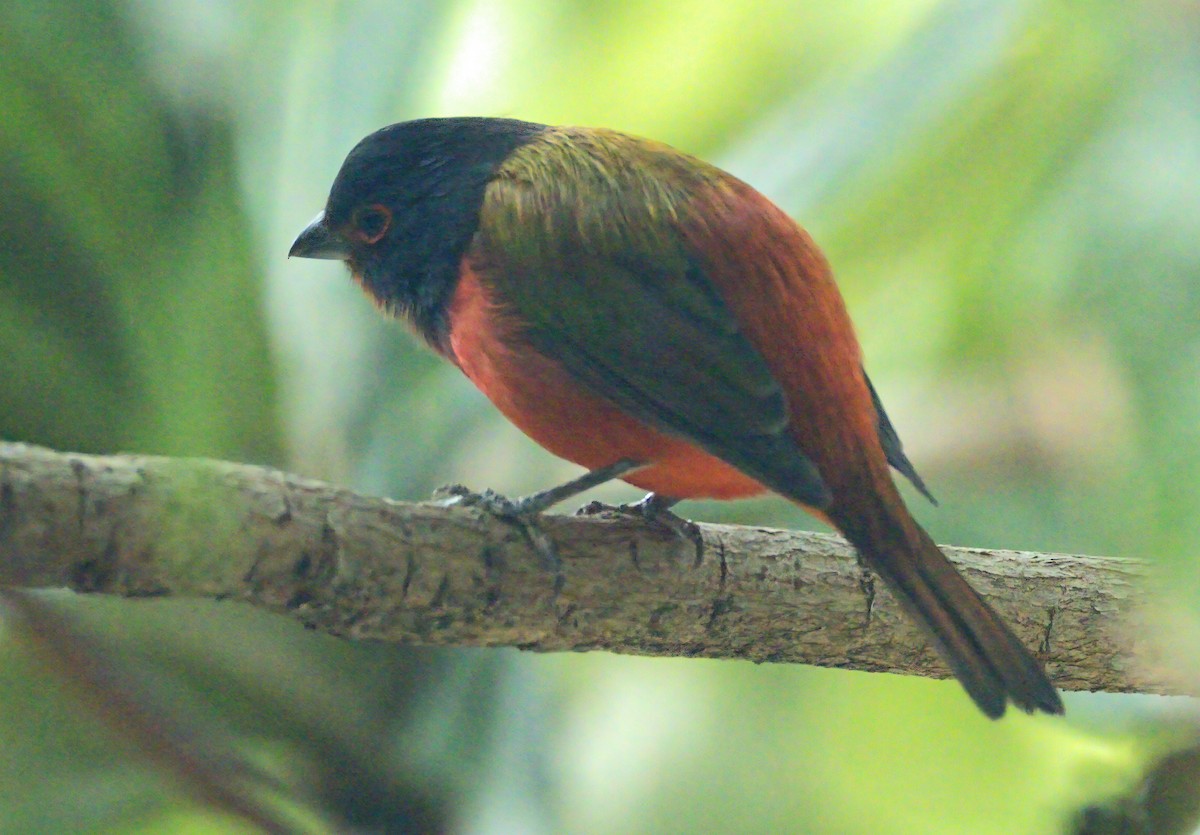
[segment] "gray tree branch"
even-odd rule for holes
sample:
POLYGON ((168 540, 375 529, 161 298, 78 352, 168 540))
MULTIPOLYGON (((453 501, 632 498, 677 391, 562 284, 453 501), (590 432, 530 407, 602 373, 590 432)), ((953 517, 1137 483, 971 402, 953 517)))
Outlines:
MULTIPOLYGON (((512 646, 541 651, 602 649, 633 654, 738 658, 945 677, 947 671, 889 594, 861 569, 848 545, 835 536, 747 527, 701 525, 703 549, 657 527, 629 518, 546 516, 542 525, 564 560, 560 579, 546 569, 519 529, 478 509, 392 502, 261 467, 202 460, 64 454, 22 444, 0 444, 0 587, 69 589, 130 597, 184 596, 239 600, 299 619, 314 629, 348 637, 451 646, 512 646)), ((1073 690, 1180 692, 1145 633, 1145 566, 1133 560, 947 547, 946 552, 1031 647, 1037 648, 1058 686, 1073 690)))

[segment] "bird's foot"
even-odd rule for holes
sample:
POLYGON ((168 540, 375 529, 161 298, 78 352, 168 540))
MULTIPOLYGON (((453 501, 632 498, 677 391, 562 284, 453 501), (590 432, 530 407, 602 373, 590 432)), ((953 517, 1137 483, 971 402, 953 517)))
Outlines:
POLYGON ((561 485, 516 499, 510 499, 489 489, 478 494, 461 485, 451 485, 439 488, 434 492, 434 500, 444 506, 458 506, 479 507, 494 516, 518 528, 549 570, 556 574, 556 587, 562 584, 562 564, 552 540, 540 526, 537 517, 548 508, 587 490, 642 467, 644 463, 629 459, 621 459, 607 466, 596 469, 561 485))
POLYGON ((553 542, 540 525, 537 518, 547 506, 537 500, 544 494, 539 493, 515 499, 511 499, 490 489, 477 493, 460 484, 442 486, 434 492, 433 500, 443 506, 476 507, 517 528, 541 559, 546 569, 553 572, 561 580, 562 563, 553 542))
POLYGON ((583 506, 576 511, 576 516, 589 516, 610 513, 635 517, 660 526, 693 545, 695 552, 695 562, 698 566, 702 561, 704 554, 704 541, 699 527, 693 522, 677 515, 670 509, 680 500, 650 492, 638 502, 614 506, 595 501, 583 506))

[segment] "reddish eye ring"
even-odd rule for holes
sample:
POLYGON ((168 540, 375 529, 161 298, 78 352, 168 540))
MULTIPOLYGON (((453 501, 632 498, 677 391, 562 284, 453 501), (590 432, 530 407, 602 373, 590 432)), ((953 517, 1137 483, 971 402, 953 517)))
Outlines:
POLYGON ((369 245, 374 244, 384 237, 390 227, 392 219, 392 213, 387 207, 381 204, 372 204, 356 211, 353 217, 353 229, 351 234, 362 242, 369 245))

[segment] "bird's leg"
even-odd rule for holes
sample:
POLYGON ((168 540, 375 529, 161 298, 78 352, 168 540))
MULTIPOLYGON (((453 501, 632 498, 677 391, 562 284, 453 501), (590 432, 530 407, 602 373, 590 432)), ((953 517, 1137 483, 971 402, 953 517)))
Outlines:
POLYGON ((530 544, 542 558, 548 568, 558 574, 561 570, 561 562, 552 542, 536 521, 537 516, 551 507, 595 487, 643 467, 644 463, 630 459, 622 459, 607 466, 598 468, 563 484, 516 499, 510 499, 491 490, 475 493, 460 485, 452 485, 440 488, 434 493, 434 499, 445 506, 461 505, 479 507, 520 529, 530 544))
POLYGON ((645 467, 644 463, 630 459, 621 459, 613 464, 590 471, 579 477, 563 484, 518 499, 514 503, 519 513, 538 514, 554 505, 578 495, 592 488, 621 477, 633 471, 645 467))
POLYGON ((702 561, 704 553, 703 538, 697 524, 674 513, 671 508, 682 500, 651 492, 638 502, 616 506, 606 505, 600 502, 592 502, 576 511, 576 515, 596 515, 606 512, 610 512, 637 517, 664 527, 680 538, 690 541, 695 549, 695 560, 697 565, 702 561))

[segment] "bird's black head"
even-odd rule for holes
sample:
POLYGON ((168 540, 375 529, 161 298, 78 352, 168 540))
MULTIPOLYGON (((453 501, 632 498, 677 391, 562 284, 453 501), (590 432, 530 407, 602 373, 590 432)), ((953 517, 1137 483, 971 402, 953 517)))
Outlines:
POLYGON ((358 281, 386 309, 410 317, 423 336, 435 346, 444 347, 446 309, 458 277, 461 260, 477 228, 484 191, 495 170, 514 150, 546 129, 543 125, 507 119, 465 117, 414 120, 390 125, 364 138, 348 155, 334 181, 324 211, 295 239, 290 256, 345 260, 358 281))

